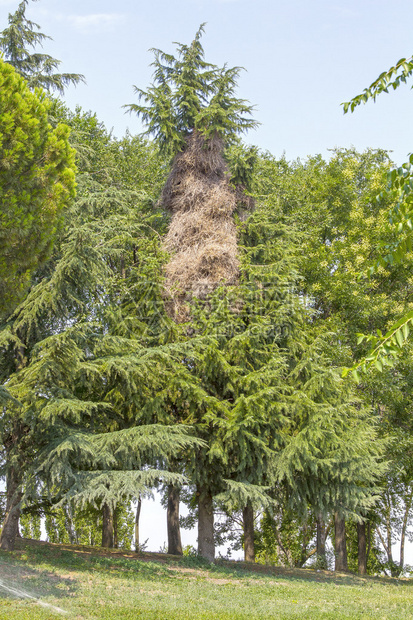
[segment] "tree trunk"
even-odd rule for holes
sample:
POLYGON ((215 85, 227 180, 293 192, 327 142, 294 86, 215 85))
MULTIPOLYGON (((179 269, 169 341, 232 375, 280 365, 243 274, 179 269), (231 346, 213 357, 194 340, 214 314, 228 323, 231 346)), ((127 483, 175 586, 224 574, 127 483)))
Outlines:
POLYGON ((401 570, 404 568, 404 563, 405 543, 407 528, 409 520, 411 508, 412 508, 413 496, 413 489, 410 489, 410 493, 408 493, 405 502, 405 509, 403 517, 401 533, 400 544, 400 559, 399 566, 401 570))
POLYGON ((114 538, 113 544, 114 548, 118 548, 119 546, 118 531, 118 507, 116 507, 113 512, 113 540, 114 538))
POLYGON ((366 526, 365 522, 357 523, 358 547, 358 573, 361 575, 365 575, 367 572, 367 547, 366 526))
POLYGON ((198 503, 198 552, 200 556, 211 562, 214 560, 215 556, 214 533, 214 516, 212 495, 207 492, 203 492, 197 487, 198 503))
POLYGON ((137 552, 141 551, 139 546, 140 542, 139 523, 141 510, 142 500, 140 494, 139 496, 136 509, 135 520, 135 551, 137 552))
POLYGON ((347 555, 346 542, 345 521, 343 518, 339 517, 337 513, 335 515, 335 571, 340 572, 348 572, 347 555))
POLYGON ((0 548, 7 551, 13 551, 15 544, 15 540, 19 533, 20 503, 22 498, 22 494, 19 477, 15 468, 11 466, 7 474, 6 511, 0 538, 0 548))
POLYGON ((327 568, 326 543, 327 533, 327 529, 324 521, 321 514, 317 514, 316 531, 316 546, 317 564, 318 568, 326 570, 327 568))
POLYGON ((254 513, 253 508, 250 501, 244 508, 243 513, 244 544, 244 560, 247 562, 255 562, 254 535, 254 513))
POLYGON ((77 544, 78 542, 75 530, 73 524, 72 511, 70 505, 63 507, 63 512, 65 516, 65 525, 68 533, 69 539, 70 544, 77 544))
POLYGON ((180 492, 179 488, 173 485, 168 485, 167 491, 168 495, 167 514, 167 524, 168 546, 168 554, 179 555, 183 555, 180 530, 179 517, 179 510, 180 492))
POLYGON ((114 544, 114 538, 113 515, 112 510, 110 506, 105 502, 102 507, 103 518, 102 529, 102 547, 113 548, 114 544))

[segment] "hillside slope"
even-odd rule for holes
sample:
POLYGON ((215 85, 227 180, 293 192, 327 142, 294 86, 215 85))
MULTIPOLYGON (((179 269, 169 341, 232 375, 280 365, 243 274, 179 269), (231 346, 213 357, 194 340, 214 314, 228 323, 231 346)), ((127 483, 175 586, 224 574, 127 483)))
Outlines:
POLYGON ((94 548, 50 544, 20 539, 17 550, 11 554, 0 552, 0 620, 51 620, 62 616, 82 620, 98 619, 103 620, 202 620, 220 619, 224 620, 277 619, 339 620, 344 619, 405 620, 413 618, 413 580, 401 580, 378 578, 367 578, 308 570, 296 570, 228 562, 210 564, 193 557, 178 558, 161 554, 136 554, 129 552, 98 550, 94 548), (26 598, 18 598, 17 593, 26 594, 26 598))

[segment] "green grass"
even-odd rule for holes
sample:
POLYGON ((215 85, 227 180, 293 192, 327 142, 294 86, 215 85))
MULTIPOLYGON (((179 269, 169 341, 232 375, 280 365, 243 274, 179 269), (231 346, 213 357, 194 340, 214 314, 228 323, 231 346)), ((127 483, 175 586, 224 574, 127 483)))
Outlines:
POLYGON ((227 562, 216 565, 210 565, 195 558, 183 558, 180 562, 170 556, 103 553, 87 548, 52 545, 24 541, 20 541, 18 550, 10 554, 0 551, 0 578, 5 584, 27 591, 45 604, 56 606, 68 612, 65 616, 59 615, 53 608, 40 606, 36 601, 16 598, 0 588, 0 620, 49 620, 66 617, 81 620, 179 620, 249 620, 253 619, 364 620, 411 620, 413 616, 413 581, 378 578, 366 578, 322 572, 261 567, 227 562))

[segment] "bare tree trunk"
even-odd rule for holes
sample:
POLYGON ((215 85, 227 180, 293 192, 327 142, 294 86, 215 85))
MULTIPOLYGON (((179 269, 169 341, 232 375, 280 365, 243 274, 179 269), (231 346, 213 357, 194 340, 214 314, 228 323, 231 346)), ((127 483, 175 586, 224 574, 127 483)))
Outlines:
POLYGON ((244 540, 244 558, 246 562, 255 562, 254 535, 254 511, 251 502, 249 501, 243 510, 243 518, 244 540))
POLYGON ((20 504, 22 497, 22 492, 20 486, 20 480, 15 467, 11 466, 8 471, 7 476, 6 511, 0 538, 0 548, 7 551, 11 551, 14 549, 16 537, 19 535, 20 504))
POLYGON ((118 531, 118 521, 119 513, 117 505, 113 512, 113 540, 114 538, 113 544, 114 548, 118 548, 119 546, 118 531))
POLYGON ((391 514, 390 501, 389 501, 387 514, 386 515, 386 526, 387 548, 387 554, 389 563, 391 567, 391 572, 393 577, 393 570, 394 562, 392 554, 392 533, 391 514))
POLYGON ((317 566, 322 569, 327 569, 326 543, 327 534, 327 530, 326 525, 323 519, 321 514, 317 514, 316 531, 316 546, 317 562, 317 566))
POLYGON ((348 572, 347 556, 346 541, 345 522, 344 518, 341 518, 336 512, 335 517, 335 571, 340 572, 348 572))
POLYGON ((307 521, 305 521, 302 526, 302 535, 303 533, 302 542, 300 556, 298 560, 294 563, 295 567, 299 568, 303 567, 308 558, 314 553, 310 552, 307 550, 309 542, 308 537, 309 539, 309 529, 307 521))
POLYGON ((62 508, 65 516, 65 523, 67 531, 69 536, 69 540, 70 544, 75 544, 79 541, 77 541, 77 537, 73 526, 72 511, 70 505, 68 505, 62 508))
POLYGON ((141 510, 142 502, 141 496, 139 494, 137 505, 135 517, 135 551, 139 553, 140 550, 139 546, 140 542, 139 523, 141 510))
POLYGON ((113 548, 114 544, 114 538, 113 515, 112 510, 110 506, 105 502, 102 507, 103 520, 102 527, 102 547, 113 548))
POLYGON ((401 570, 404 568, 404 559, 405 543, 407 527, 409 519, 410 512, 412 507, 413 497, 413 488, 412 488, 406 498, 405 505, 405 509, 403 517, 402 528, 401 532, 400 553, 400 561, 399 566, 401 570))
POLYGON ((367 550, 366 554, 367 560, 367 562, 370 554, 372 538, 371 531, 371 523, 372 522, 368 521, 367 526, 367 550))
POLYGON ((358 573, 361 575, 365 575, 367 572, 367 545, 366 530, 366 526, 365 521, 361 523, 357 523, 358 547, 358 573))
POLYGON ((211 562, 214 560, 215 556, 214 531, 214 521, 213 502, 212 495, 208 492, 203 491, 197 487, 198 503, 198 552, 200 556, 211 562))
POLYGON ((280 560, 284 556, 284 562, 289 566, 293 566, 293 561, 291 553, 288 547, 284 547, 280 533, 280 526, 282 522, 282 514, 278 513, 276 517, 271 520, 271 525, 273 533, 275 538, 277 552, 277 556, 280 560))
POLYGON ((179 517, 179 513, 180 491, 178 487, 173 485, 168 485, 167 490, 168 497, 167 512, 167 524, 168 546, 168 554, 179 555, 183 555, 180 530, 179 517))

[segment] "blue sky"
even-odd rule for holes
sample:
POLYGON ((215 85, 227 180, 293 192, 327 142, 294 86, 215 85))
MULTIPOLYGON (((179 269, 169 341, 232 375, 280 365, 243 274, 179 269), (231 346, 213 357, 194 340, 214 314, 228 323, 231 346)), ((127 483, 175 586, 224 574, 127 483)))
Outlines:
MULTIPOLYGON (((27 15, 41 25, 43 32, 53 37, 54 42, 46 42, 44 51, 63 61, 63 70, 84 73, 88 85, 67 90, 66 100, 71 108, 78 104, 97 113, 98 117, 118 136, 123 135, 127 127, 135 134, 143 129, 137 119, 124 114, 121 105, 134 101, 133 84, 146 89, 151 79, 151 46, 171 52, 175 49, 171 41, 190 42, 200 23, 207 22, 203 43, 207 60, 217 64, 242 65, 246 70, 240 79, 239 95, 257 106, 255 115, 261 127, 247 136, 245 140, 279 156, 285 152, 288 159, 320 153, 328 157, 328 149, 353 145, 359 149, 369 147, 391 149, 396 163, 401 163, 413 149, 409 130, 413 98, 408 86, 357 110, 353 115, 343 115, 340 103, 357 94, 383 71, 402 57, 411 55, 411 25, 413 21, 413 2, 409 0, 299 0, 237 0, 156 0, 141 2, 130 0, 40 0, 29 4, 27 15)), ((0 30, 6 25, 8 13, 15 10, 18 0, 0 0, 0 30)))

